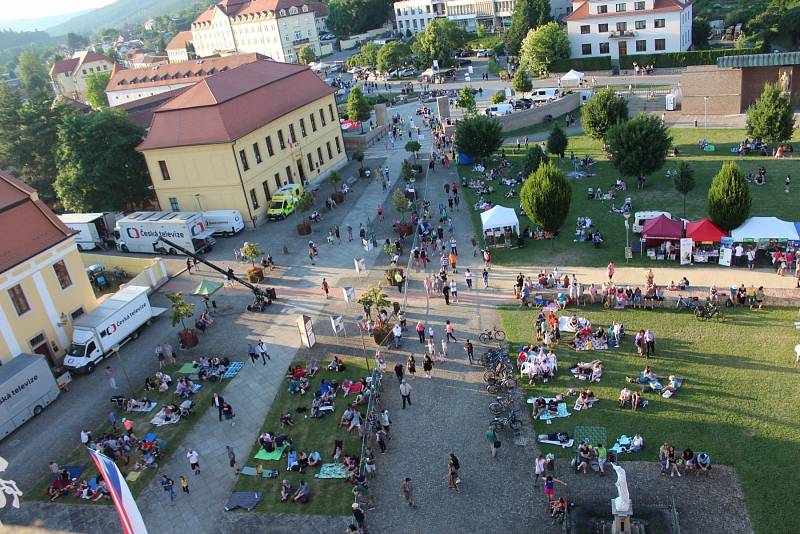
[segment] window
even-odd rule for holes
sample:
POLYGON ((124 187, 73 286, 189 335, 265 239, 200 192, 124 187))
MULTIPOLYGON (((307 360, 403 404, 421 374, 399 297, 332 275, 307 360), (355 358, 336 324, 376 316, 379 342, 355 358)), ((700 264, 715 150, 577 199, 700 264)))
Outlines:
POLYGON ((292 125, 291 123, 289 126, 289 136, 291 143, 296 144, 297 140, 293 123, 292 125))
POLYGON ((664 28, 665 26, 665 19, 655 19, 654 22, 654 27, 657 28, 664 28))
POLYGON ((599 43, 599 53, 602 54, 608 54, 610 53, 609 44, 608 42, 602 42, 604 43, 599 43))
POLYGON ((645 2, 643 1, 636 1, 634 4, 634 9, 638 11, 646 9, 645 8, 645 2))
POLYGON ((83 74, 85 75, 87 74, 87 70, 86 69, 82 69, 83 74))
POLYGON ((268 180, 267 182, 266 180, 262 182, 262 187, 264 191, 265 195, 266 202, 269 203, 271 200, 271 194, 269 190, 268 180))
POLYGON ((319 114, 321 121, 322 127, 325 127, 326 125, 326 121, 324 113, 322 108, 319 109, 319 114))
POLYGON ((625 22, 617 22, 616 25, 616 30, 619 32, 623 32, 627 30, 627 23, 625 22))
POLYGON ((326 142, 326 148, 329 159, 333 159, 333 156, 331 147, 330 142, 326 142))
POLYGON ((583 25, 581 26, 580 27, 580 33, 583 34, 589 34, 590 32, 590 25, 583 25))
POLYGON ((288 181, 288 182, 293 184, 294 182, 290 166, 286 166, 285 169, 288 181))
POLYGON ((316 132, 317 130, 315 116, 312 112, 310 115, 310 121, 312 129, 312 132, 316 132))
POLYGON ((275 173, 274 175, 274 179, 276 186, 276 188, 278 188, 282 187, 282 183, 280 178, 280 174, 279 173, 275 173))
POLYGON ((312 156, 310 153, 306 155, 309 169, 309 172, 312 172, 314 168, 313 159, 312 160, 312 156))
POLYGON ((636 46, 636 51, 639 52, 645 52, 647 49, 646 44, 646 40, 637 40, 635 44, 636 46))
POLYGON ((300 129, 302 137, 307 137, 307 133, 306 131, 304 119, 301 118, 299 121, 300 127, 300 129))
POLYGON ((239 151, 239 154, 243 169, 245 171, 249 170, 249 166, 246 154, 244 150, 243 149, 239 151))
POLYGON ((8 290, 8 292, 17 313, 20 316, 30 311, 30 307, 26 298, 23 290, 21 285, 17 285, 8 290))
POLYGON ((269 156, 274 156, 274 152, 272 143, 270 135, 265 138, 267 149, 269 156))
POLYGON ((335 137, 335 143, 337 151, 337 154, 341 154, 341 149, 339 136, 335 137))
POLYGON ((655 39, 655 50, 658 51, 664 51, 666 47, 665 46, 665 39, 655 39))
POLYGON ((286 148, 285 142, 282 130, 279 129, 277 133, 280 149, 282 150, 286 148))
POLYGON ((171 210, 176 212, 180 210, 178 202, 176 197, 169 197, 169 201, 171 210))
POLYGON ((166 161, 162 160, 161 159, 158 163, 162 177, 163 180, 167 181, 171 180, 171 179, 167 165, 166 161))
POLYGON ((258 209, 259 205, 257 196, 256 191, 255 189, 250 189, 250 196, 253 209, 258 209))
POLYGON ((64 261, 60 260, 53 265, 53 269, 61 287, 61 289, 65 289, 72 285, 72 282, 68 270, 64 261))
POLYGON ((252 144, 255 160, 258 165, 259 164, 263 161, 262 160, 258 143, 253 143, 253 146, 252 144))
POLYGON ((616 12, 625 12, 626 10, 626 4, 624 3, 617 3, 615 7, 616 12))
POLYGON ((84 309, 81 307, 79 307, 70 314, 70 319, 75 320, 84 315, 84 309))
POLYGON ((335 121, 334 113, 333 112, 333 108, 332 104, 329 104, 328 107, 330 119, 331 123, 335 121))
POLYGON ((317 147, 317 152, 319 164, 320 165, 324 164, 322 149, 321 147, 317 147))
POLYGON ((604 5, 600 5, 598 6, 597 7, 597 13, 599 14, 603 14, 607 13, 608 7, 609 6, 604 5))
POLYGON ((590 43, 586 43, 588 44, 583 44, 581 45, 582 51, 582 55, 591 55, 592 53, 592 47, 590 43))
POLYGON ((635 21, 635 29, 639 30, 647 28, 646 27, 646 21, 642 20, 639 20, 635 21))
POLYGON ((601 33, 607 33, 608 31, 608 23, 598 24, 598 32, 601 33))

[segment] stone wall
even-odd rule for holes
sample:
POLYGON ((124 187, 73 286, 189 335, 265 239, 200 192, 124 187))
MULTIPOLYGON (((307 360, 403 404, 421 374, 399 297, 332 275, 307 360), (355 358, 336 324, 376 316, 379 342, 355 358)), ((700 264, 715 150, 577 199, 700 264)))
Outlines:
POLYGON ((538 107, 534 107, 528 110, 518 111, 508 115, 497 117, 503 127, 504 132, 512 131, 546 122, 548 117, 554 118, 568 113, 577 109, 580 105, 580 93, 571 93, 557 100, 538 107))
POLYGON ((365 134, 356 133, 360 131, 358 128, 354 133, 343 132, 344 143, 346 152, 351 153, 356 150, 365 150, 376 143, 382 141, 388 133, 389 125, 375 126, 370 132, 365 128, 365 134))
POLYGON ((705 97, 708 97, 707 106, 707 114, 712 115, 728 115, 741 113, 741 101, 742 69, 720 69, 715 66, 693 66, 687 68, 686 72, 682 74, 680 82, 682 95, 681 108, 682 114, 697 115, 703 115, 706 111, 705 97))

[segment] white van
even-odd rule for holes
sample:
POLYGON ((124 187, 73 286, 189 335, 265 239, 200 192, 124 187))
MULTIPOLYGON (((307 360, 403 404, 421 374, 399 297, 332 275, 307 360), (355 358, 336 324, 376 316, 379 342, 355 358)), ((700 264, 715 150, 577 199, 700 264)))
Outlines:
POLYGON ((213 230, 213 236, 220 236, 229 237, 236 234, 240 231, 244 229, 244 223, 241 214, 238 210, 215 210, 203 212, 207 224, 207 228, 213 230))
POLYGON ((555 100, 560 97, 560 90, 557 88, 534 88, 530 96, 531 100, 535 103, 540 103, 547 102, 555 100))
POLYGON ((510 115, 513 111, 513 105, 506 103, 501 103, 499 104, 493 104, 489 106, 485 109, 485 114, 491 116, 497 116, 510 115))

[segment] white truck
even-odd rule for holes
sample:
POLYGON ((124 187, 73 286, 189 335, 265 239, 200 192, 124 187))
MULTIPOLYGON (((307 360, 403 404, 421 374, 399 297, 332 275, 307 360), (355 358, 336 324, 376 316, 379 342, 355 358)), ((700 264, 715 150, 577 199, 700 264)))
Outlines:
POLYGON ((114 242, 113 231, 115 227, 117 217, 114 213, 107 212, 103 213, 89 213, 85 214, 79 213, 64 214, 57 216, 64 224, 77 233, 73 236, 76 242, 79 251, 92 250, 98 246, 102 247, 106 244, 114 242))
POLYGON ((214 236, 220 236, 229 237, 233 236, 244 229, 244 223, 241 214, 238 210, 215 210, 203 212, 208 228, 212 230, 214 236))
POLYGON ((38 354, 20 354, 4 365, 0 366, 0 439, 4 438, 34 416, 40 414, 45 407, 51 403, 58 397, 60 390, 45 358, 38 354))
POLYGON ((156 253, 174 255, 180 252, 174 248, 170 247, 159 241, 159 237, 164 237, 197 254, 205 253, 211 250, 216 241, 212 236, 214 230, 209 227, 203 215, 197 212, 135 212, 119 220, 114 233, 117 241, 117 247, 124 252, 156 253))
POLYGON ((64 361, 64 367, 71 371, 82 373, 92 373, 98 362, 131 339, 137 338, 140 327, 167 310, 150 306, 147 293, 149 288, 138 286, 127 286, 109 297, 91 312, 79 318, 74 322, 73 338, 64 361))

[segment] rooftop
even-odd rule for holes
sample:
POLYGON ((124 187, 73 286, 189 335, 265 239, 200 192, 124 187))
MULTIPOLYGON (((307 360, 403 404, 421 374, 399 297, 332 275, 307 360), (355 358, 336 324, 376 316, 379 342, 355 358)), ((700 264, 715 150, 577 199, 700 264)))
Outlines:
POLYGON ((67 59, 55 62, 50 70, 50 75, 63 74, 69 75, 79 69, 81 65, 101 61, 113 62, 110 58, 102 54, 91 51, 79 51, 74 53, 72 58, 67 59))
POLYGON ((169 101, 155 111, 149 132, 144 141, 137 147, 140 151, 169 147, 229 143, 263 126, 296 109, 336 92, 305 66, 261 60, 210 76, 169 101))
POLYGON ((328 11, 326 6, 320 2, 308 2, 301 0, 222 0, 222 1, 209 7, 206 11, 202 12, 192 23, 197 24, 211 21, 215 10, 219 10, 229 17, 235 17, 249 15, 254 15, 258 13, 271 13, 275 14, 282 9, 289 10, 289 8, 294 7, 301 9, 303 5, 307 5, 310 12, 314 12, 317 17, 328 16, 328 11))
POLYGON ((787 66, 800 65, 800 52, 786 52, 784 53, 756 54, 747 55, 729 56, 721 57, 717 59, 717 67, 722 68, 745 68, 775 66, 787 66))
POLYGON ((175 35, 171 41, 167 45, 165 50, 185 49, 187 42, 190 42, 192 39, 192 31, 181 31, 175 35))
POLYGON ((655 0, 653 9, 649 9, 642 11, 610 12, 601 14, 595 13, 590 13, 589 6, 589 0, 585 0, 571 13, 564 17, 564 21, 571 21, 589 19, 615 17, 636 16, 644 13, 665 12, 677 12, 681 11, 693 3, 693 0, 689 0, 683 3, 678 0, 655 0))

